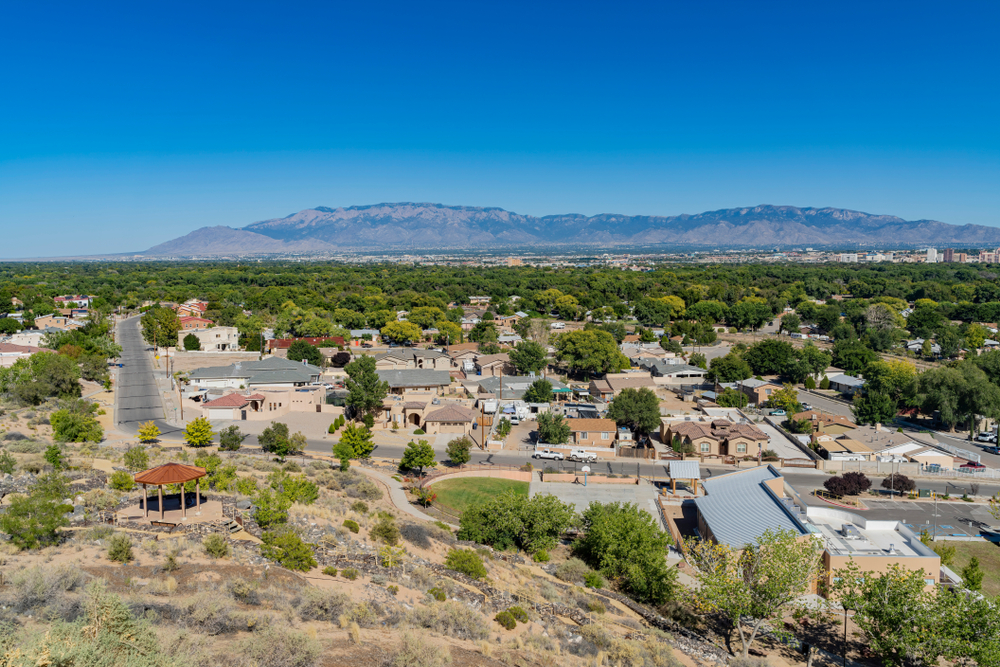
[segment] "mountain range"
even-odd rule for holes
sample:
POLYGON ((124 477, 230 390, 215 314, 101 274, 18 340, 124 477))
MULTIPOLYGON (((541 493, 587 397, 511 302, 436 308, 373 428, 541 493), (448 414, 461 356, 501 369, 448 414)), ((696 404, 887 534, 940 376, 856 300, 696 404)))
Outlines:
POLYGON ((319 207, 302 210, 287 217, 256 222, 239 229, 222 226, 205 227, 140 253, 149 256, 197 256, 296 253, 325 253, 368 250, 465 249, 524 246, 587 245, 591 246, 662 244, 666 246, 741 247, 870 245, 875 246, 957 246, 1000 245, 1000 228, 975 225, 954 225, 932 220, 907 221, 896 216, 871 214, 845 209, 763 205, 668 217, 603 214, 592 216, 569 214, 534 217, 491 207, 452 206, 426 203, 388 203, 340 208, 319 207))

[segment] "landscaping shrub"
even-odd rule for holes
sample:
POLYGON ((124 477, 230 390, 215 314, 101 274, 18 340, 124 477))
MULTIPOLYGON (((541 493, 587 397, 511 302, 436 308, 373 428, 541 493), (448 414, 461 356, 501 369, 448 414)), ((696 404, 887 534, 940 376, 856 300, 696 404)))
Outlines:
POLYGON ((426 432, 422 429, 418 428, 419 429, 415 429, 413 433, 415 435, 424 435, 425 433, 426 432))
POLYGON ((296 571, 308 571, 317 565, 311 547, 295 533, 288 529, 273 531, 266 531, 262 536, 261 554, 266 558, 277 562, 288 569, 296 571))
POLYGON ((589 572, 584 575, 584 582, 586 587, 596 589, 602 588, 604 584, 604 579, 598 572, 589 572))
POLYGON ((115 534, 109 539, 107 556, 109 560, 114 562, 127 563, 133 560, 132 542, 130 536, 123 534, 115 534))
POLYGON ((120 491, 130 491, 136 486, 132 475, 124 471, 114 471, 109 481, 109 486, 113 489, 120 491))
POLYGON ((138 472, 149 468, 149 455, 145 448, 141 446, 134 446, 125 451, 123 461, 125 467, 134 472, 138 472))
POLYGON ((448 569, 465 574, 474 579, 484 579, 487 575, 487 571, 479 554, 471 550, 459 549, 450 549, 446 557, 445 566, 448 569))
POLYGON ((354 568, 344 568, 341 573, 343 577, 351 581, 356 580, 359 574, 358 570, 354 568))
POLYGON ((435 600, 443 602, 447 599, 447 595, 445 591, 439 587, 435 587, 428 590, 427 593, 432 596, 435 600))
POLYGON ((379 540, 391 546, 397 545, 400 537, 400 531, 393 516, 387 513, 380 513, 379 518, 375 525, 369 530, 369 537, 374 540, 379 540))
POLYGON ((212 534, 205 537, 201 543, 206 553, 213 558, 223 558, 229 556, 229 546, 225 538, 218 534, 212 534))
POLYGON ((357 522, 352 520, 348 519, 343 521, 343 525, 350 531, 355 534, 359 533, 360 527, 357 522))
POLYGON ((504 628, 508 630, 512 630, 516 628, 517 623, 512 614, 508 611, 500 611, 493 619, 504 628))
POLYGON ((336 577, 338 572, 337 568, 331 566, 327 566, 321 571, 326 575, 332 577, 336 577))

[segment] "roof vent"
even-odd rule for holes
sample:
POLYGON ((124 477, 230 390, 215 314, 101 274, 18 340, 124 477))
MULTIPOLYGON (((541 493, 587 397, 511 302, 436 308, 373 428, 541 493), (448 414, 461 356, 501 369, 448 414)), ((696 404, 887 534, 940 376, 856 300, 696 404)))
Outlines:
POLYGON ((893 555, 897 553, 894 547, 894 544, 890 543, 887 552, 889 555, 893 555))

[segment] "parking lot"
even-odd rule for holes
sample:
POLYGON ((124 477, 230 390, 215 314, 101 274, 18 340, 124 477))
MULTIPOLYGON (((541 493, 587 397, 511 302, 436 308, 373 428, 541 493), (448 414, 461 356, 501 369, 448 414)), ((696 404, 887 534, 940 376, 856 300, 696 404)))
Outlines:
MULTIPOLYGON (((991 516, 986 505, 951 501, 939 501, 936 505, 931 501, 914 502, 910 501, 895 501, 887 499, 870 499, 866 497, 863 502, 870 508, 866 511, 855 512, 869 520, 898 520, 918 534, 925 530, 935 538, 948 537, 980 537, 980 527, 1000 523, 991 516)), ((830 507, 815 497, 804 496, 803 498, 809 504, 830 507)))

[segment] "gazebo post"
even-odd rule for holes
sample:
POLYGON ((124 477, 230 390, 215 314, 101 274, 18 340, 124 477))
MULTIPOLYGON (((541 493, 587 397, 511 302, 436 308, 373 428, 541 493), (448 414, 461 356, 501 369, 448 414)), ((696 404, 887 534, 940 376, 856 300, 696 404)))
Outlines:
POLYGON ((163 492, 162 485, 158 485, 159 501, 160 519, 161 523, 164 519, 164 511, 163 496, 163 492))
POLYGON ((200 508, 200 477, 196 481, 196 515, 201 515, 200 508))
POLYGON ((147 488, 145 483, 143 483, 143 503, 142 503, 144 511, 144 518, 148 518, 148 495, 147 488))
POLYGON ((184 491, 184 487, 185 483, 183 481, 180 485, 180 496, 182 508, 182 519, 186 521, 186 508, 184 491))

